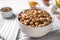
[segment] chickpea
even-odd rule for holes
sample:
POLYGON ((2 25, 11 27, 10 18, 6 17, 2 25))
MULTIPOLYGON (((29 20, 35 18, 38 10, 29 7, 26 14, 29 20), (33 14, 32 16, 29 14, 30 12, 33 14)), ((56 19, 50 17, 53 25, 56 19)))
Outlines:
POLYGON ((36 15, 36 13, 33 13, 33 15, 36 15))
POLYGON ((43 11, 43 14, 45 14, 45 11, 43 11))
POLYGON ((42 26, 46 25, 44 24, 43 22, 42 26))
POLYGON ((22 13, 21 16, 23 15, 22 13))
POLYGON ((53 17, 49 16, 50 19, 53 19, 51 18, 53 17))
POLYGON ((25 17, 24 17, 22 18, 21 19, 21 20, 25 20, 25 17))
POLYGON ((30 11, 25 12, 28 14, 29 12, 30 11))
POLYGON ((38 11, 38 13, 41 13, 43 11, 38 11))
POLYGON ((48 14, 44 14, 44 16, 48 17, 49 15, 48 14))
POLYGON ((43 20, 43 18, 40 18, 40 20, 43 20))
POLYGON ((35 25, 38 25, 40 23, 36 22, 35 21, 35 25))
POLYGON ((31 20, 32 20, 32 17, 28 18, 31 20))
POLYGON ((35 25, 30 25, 33 27, 35 27, 35 25))
POLYGON ((23 16, 18 16, 18 18, 23 18, 23 16))
POLYGON ((27 24, 30 20, 26 20, 27 24))
POLYGON ((26 19, 30 18, 28 17, 30 16, 26 16, 26 19))
POLYGON ((29 19, 30 18, 34 15, 29 15, 29 19))
POLYGON ((37 15, 34 15, 34 17, 37 17, 37 15))
POLYGON ((46 14, 43 15, 46 16, 46 14))
POLYGON ((28 23, 32 25, 33 23, 33 21, 30 21, 32 22, 28 23))
POLYGON ((46 21, 50 21, 50 18, 49 17, 45 18, 48 20, 46 21))
POLYGON ((26 20, 23 21, 26 26, 28 23, 27 24, 26 20))
POLYGON ((31 13, 34 13, 34 10, 31 10, 31 13))
POLYGON ((47 25, 48 23, 49 22, 44 22, 44 25, 47 25))
POLYGON ((32 19, 32 21, 35 21, 35 19, 32 19))
POLYGON ((43 24, 43 21, 39 20, 39 24, 43 24))
POLYGON ((39 19, 44 22, 48 20, 45 18, 41 18, 43 19, 39 19))
POLYGON ((21 23, 24 24, 23 20, 21 23))
POLYGON ((38 27, 41 27, 43 25, 39 24, 38 27))
POLYGON ((19 21, 22 22, 22 20, 19 21))
POLYGON ((38 15, 39 18, 41 15, 38 15))
POLYGON ((24 24, 27 25, 26 21, 24 24))
POLYGON ((25 23, 27 21, 24 20, 23 22, 25 23))
POLYGON ((29 18, 33 17, 31 16, 33 15, 29 15, 29 18))
POLYGON ((29 12, 30 15, 33 15, 31 14, 33 13, 29 12))
POLYGON ((36 9, 35 11, 34 9, 34 13, 37 13, 36 9))
POLYGON ((48 13, 46 12, 48 11, 43 11, 44 14, 48 13))
POLYGON ((36 27, 38 27, 37 24, 36 27))
POLYGON ((36 21, 39 21, 39 18, 36 18, 36 21))

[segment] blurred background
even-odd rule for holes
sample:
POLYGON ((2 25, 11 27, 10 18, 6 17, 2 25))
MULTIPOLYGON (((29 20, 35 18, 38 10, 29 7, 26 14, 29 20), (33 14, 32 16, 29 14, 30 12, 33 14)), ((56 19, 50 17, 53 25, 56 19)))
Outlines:
MULTIPOLYGON (((7 6, 12 7, 14 11, 15 12, 19 12, 19 11, 24 9, 29 8, 28 2, 31 0, 0 0, 0 8, 7 6)), ((35 0, 33 1, 37 1, 41 6, 43 0, 37 0, 39 1, 35 0)), ((53 2, 54 1, 52 1, 52 2, 53 2)), ((43 6, 42 5, 42 7, 43 7, 43 6)), ((50 1, 51 1, 51 0, 50 0, 50 1)))

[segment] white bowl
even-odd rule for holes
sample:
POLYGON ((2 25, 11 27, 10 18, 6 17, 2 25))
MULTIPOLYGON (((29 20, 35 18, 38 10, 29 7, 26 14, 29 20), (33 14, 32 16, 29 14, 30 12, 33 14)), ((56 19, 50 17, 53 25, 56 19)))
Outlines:
POLYGON ((1 14, 3 18, 10 18, 13 14, 12 10, 8 12, 2 12, 1 10, 1 14))
POLYGON ((46 26, 42 27, 35 27, 27 26, 19 22, 18 23, 21 31, 30 37, 41 37, 45 35, 51 31, 53 22, 46 26))

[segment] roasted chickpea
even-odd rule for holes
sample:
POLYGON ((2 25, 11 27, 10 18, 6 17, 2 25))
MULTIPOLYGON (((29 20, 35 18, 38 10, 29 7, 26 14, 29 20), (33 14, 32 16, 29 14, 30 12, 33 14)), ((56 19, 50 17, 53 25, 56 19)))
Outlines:
POLYGON ((32 21, 35 21, 35 19, 32 19, 32 21))
POLYGON ((35 11, 34 9, 34 13, 37 13, 36 9, 35 11))
POLYGON ((44 22, 44 25, 48 25, 50 23, 48 22, 44 22))
POLYGON ((29 22, 31 20, 26 20, 26 22, 29 22))
POLYGON ((38 17, 41 17, 41 15, 38 15, 38 17))
POLYGON ((46 21, 50 21, 50 18, 49 17, 45 18, 48 20, 46 21))
POLYGON ((26 21, 24 24, 27 25, 26 21))
POLYGON ((30 25, 33 27, 35 27, 35 25, 30 25))
POLYGON ((39 18, 36 18, 36 21, 39 21, 39 18))
POLYGON ((29 13, 29 11, 25 12, 28 13, 29 13))
POLYGON ((36 13, 33 13, 33 15, 36 15, 36 13))
POLYGON ((42 27, 42 24, 39 24, 38 27, 42 27))
POLYGON ((32 22, 28 23, 32 25, 33 23, 33 21, 30 21, 32 22))
POLYGON ((38 11, 38 13, 41 13, 43 11, 38 11))
POLYGON ((22 20, 18 20, 21 22, 22 22, 22 20))
POLYGON ((36 22, 35 21, 35 25, 38 25, 40 23, 36 22))

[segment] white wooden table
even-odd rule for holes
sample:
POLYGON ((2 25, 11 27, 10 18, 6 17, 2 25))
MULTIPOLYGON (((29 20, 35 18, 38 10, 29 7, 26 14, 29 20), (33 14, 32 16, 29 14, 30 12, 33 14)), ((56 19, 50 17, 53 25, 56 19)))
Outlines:
MULTIPOLYGON (((0 22, 0 35, 2 35, 3 38, 5 38, 6 40, 16 40, 16 36, 17 36, 18 30, 19 28, 16 20, 17 18, 16 19, 9 19, 8 21, 7 19, 2 19, 2 17, 0 17, 0 20, 1 22, 0 22), (1 31, 2 29, 5 29, 3 31, 1 31), (1 33, 3 33, 1 34, 1 33), (2 24, 2 25, 1 25, 2 24), (7 33, 7 34, 6 34, 7 33)), ((18 15, 20 11, 22 11, 23 9, 29 8, 29 6, 27 2, 28 2, 28 0, 10 0, 8 1, 8 0, 5 1, 2 0, 2 1, 0 1, 0 8, 5 7, 5 6, 8 6, 10 7, 13 8, 13 12, 14 12, 14 14, 18 15)), ((26 37, 24 37, 24 34, 23 33, 20 34, 21 35, 20 37, 19 40, 44 40, 42 37, 41 39, 31 39, 26 37), (24 39, 24 38, 26 38, 24 39), (21 39, 20 38, 21 38, 21 39)), ((60 28, 60 21, 59 20, 57 20, 56 16, 54 15, 54 18, 56 20, 55 22, 59 27, 55 28, 56 29, 60 28)), ((41 1, 39 0, 38 1, 36 0, 37 2, 39 2, 41 5, 40 7, 42 7, 43 9, 48 9, 49 8, 41 4, 41 1)), ((49 38, 50 36, 46 36, 47 39, 45 39, 45 40, 50 40, 50 38, 49 38)), ((54 38, 51 38, 52 40, 54 40, 54 38)), ((1 15, 0 16, 1 16, 1 15)), ((58 33, 57 33, 58 34, 58 33)), ((52 34, 51 35, 52 35, 52 34)), ((52 36, 51 37, 52 37, 52 36)), ((54 37, 54 36, 53 36, 54 37)), ((60 37, 60 36, 59 36, 60 37)), ((45 38, 45 37, 44 37, 45 38)), ((57 37, 56 38, 57 38, 57 37)), ((1 40, 1 39, 0 40, 1 40)), ((60 40, 60 39, 59 40, 60 40)))

